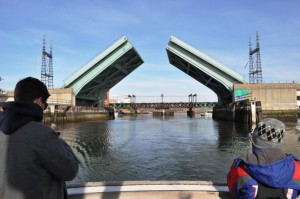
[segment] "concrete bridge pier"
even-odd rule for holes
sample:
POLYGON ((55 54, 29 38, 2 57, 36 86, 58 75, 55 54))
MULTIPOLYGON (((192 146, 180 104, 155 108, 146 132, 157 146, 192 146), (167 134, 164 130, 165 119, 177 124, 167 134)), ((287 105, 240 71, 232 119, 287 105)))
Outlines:
POLYGON ((187 112, 187 116, 190 117, 194 117, 195 116, 195 112, 194 108, 189 108, 187 112))
POLYGON ((262 114, 261 106, 261 102, 260 101, 250 100, 243 100, 241 101, 237 101, 229 105, 221 106, 215 106, 213 110, 213 118, 216 119, 229 120, 237 122, 246 124, 250 127, 251 127, 261 120, 262 114))

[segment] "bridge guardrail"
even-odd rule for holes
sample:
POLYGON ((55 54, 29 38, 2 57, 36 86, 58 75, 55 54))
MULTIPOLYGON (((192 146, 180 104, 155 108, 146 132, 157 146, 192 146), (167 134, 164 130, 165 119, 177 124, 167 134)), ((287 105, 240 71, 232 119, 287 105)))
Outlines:
POLYGON ((115 109, 124 108, 192 108, 213 107, 218 103, 216 102, 169 102, 166 103, 110 103, 109 106, 111 108, 117 108, 115 109))

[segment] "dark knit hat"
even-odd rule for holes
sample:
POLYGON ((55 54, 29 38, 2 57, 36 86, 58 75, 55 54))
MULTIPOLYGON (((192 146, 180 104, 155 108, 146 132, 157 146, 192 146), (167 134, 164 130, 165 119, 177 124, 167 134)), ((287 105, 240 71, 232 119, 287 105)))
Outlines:
POLYGON ((250 133, 250 139, 253 144, 257 147, 264 148, 268 148, 277 147, 281 143, 284 136, 285 131, 285 127, 284 123, 276 119, 272 118, 267 118, 260 121, 257 125, 255 129, 250 133))

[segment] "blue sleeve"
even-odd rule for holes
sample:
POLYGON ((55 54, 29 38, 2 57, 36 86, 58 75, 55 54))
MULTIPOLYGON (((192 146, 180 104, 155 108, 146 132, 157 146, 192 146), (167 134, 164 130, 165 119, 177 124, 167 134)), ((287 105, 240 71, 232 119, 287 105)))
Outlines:
POLYGON ((253 199, 255 198, 257 194, 258 186, 256 185, 249 185, 247 186, 243 186, 239 191, 239 199, 253 199))

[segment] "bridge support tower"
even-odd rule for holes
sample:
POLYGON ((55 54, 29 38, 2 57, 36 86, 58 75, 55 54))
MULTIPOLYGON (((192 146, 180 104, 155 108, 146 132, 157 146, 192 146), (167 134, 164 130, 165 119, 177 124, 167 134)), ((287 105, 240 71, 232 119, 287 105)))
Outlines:
POLYGON ((48 88, 53 88, 53 63, 52 58, 53 60, 52 49, 52 43, 50 47, 50 53, 46 52, 46 39, 44 35, 43 39, 43 43, 42 58, 41 78, 41 80, 47 87, 48 88))
POLYGON ((198 102, 197 101, 197 94, 191 94, 187 97, 189 97, 189 104, 190 102, 189 107, 187 112, 187 116, 190 117, 194 117, 195 115, 195 110, 194 103, 198 102))

